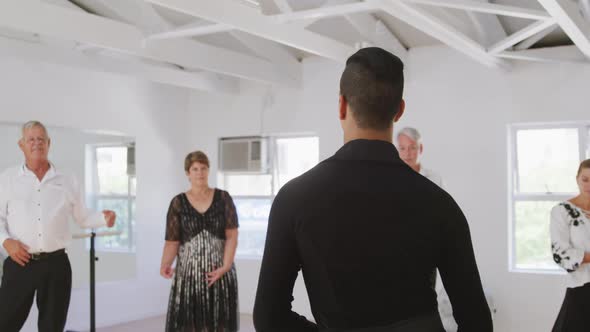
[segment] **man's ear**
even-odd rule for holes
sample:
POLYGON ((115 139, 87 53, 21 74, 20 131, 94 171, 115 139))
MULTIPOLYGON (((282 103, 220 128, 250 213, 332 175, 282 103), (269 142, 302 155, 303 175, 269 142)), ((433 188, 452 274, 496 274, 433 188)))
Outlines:
POLYGON ((343 95, 339 95, 339 108, 338 106, 339 112, 339 119, 341 120, 345 120, 348 114, 347 113, 348 103, 346 99, 343 95))
POLYGON ((399 106, 399 109, 394 118, 394 123, 399 121, 400 117, 401 118, 405 111, 405 101, 406 100, 402 99, 399 106))

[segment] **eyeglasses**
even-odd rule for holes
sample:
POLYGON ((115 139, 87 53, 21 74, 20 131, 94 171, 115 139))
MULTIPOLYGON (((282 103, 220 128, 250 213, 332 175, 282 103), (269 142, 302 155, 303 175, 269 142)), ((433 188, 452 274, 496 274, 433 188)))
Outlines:
POLYGON ((26 144, 31 145, 36 144, 34 143, 41 144, 45 144, 48 142, 48 138, 44 137, 39 137, 33 138, 35 137, 29 137, 31 138, 27 138, 24 140, 26 144))

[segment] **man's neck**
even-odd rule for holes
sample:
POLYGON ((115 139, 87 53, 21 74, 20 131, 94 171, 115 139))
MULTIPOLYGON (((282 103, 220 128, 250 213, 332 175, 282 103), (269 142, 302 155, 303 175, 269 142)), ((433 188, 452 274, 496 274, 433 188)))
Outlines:
POLYGON ((388 130, 383 131, 371 130, 358 129, 353 131, 344 133, 344 142, 345 144, 351 141, 359 139, 374 140, 379 140, 391 143, 393 142, 392 131, 388 130))
POLYGON ((29 160, 27 161, 26 162, 26 167, 35 174, 40 181, 41 181, 47 172, 49 170, 50 166, 49 162, 46 160, 29 160))

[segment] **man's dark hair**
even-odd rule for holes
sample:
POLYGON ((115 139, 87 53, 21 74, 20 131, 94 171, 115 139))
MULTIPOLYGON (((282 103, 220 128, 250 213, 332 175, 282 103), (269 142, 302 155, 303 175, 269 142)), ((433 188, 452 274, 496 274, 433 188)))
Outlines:
POLYGON ((345 68, 340 81, 340 93, 348 103, 360 128, 368 129, 385 130, 391 126, 394 118, 399 109, 402 98, 404 85, 403 62, 396 56, 378 47, 362 48, 348 58, 345 68))

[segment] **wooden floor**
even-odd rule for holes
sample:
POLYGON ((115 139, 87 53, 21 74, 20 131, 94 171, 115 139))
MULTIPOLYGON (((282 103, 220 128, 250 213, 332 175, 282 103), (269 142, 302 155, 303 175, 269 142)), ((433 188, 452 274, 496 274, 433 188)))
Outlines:
MULTIPOLYGON (((165 316, 159 316, 151 318, 142 320, 109 327, 97 329, 97 332, 135 332, 139 331, 144 332, 160 332, 164 331, 165 316)), ((240 332, 255 332, 252 320, 252 316, 250 315, 240 314, 240 332)))

